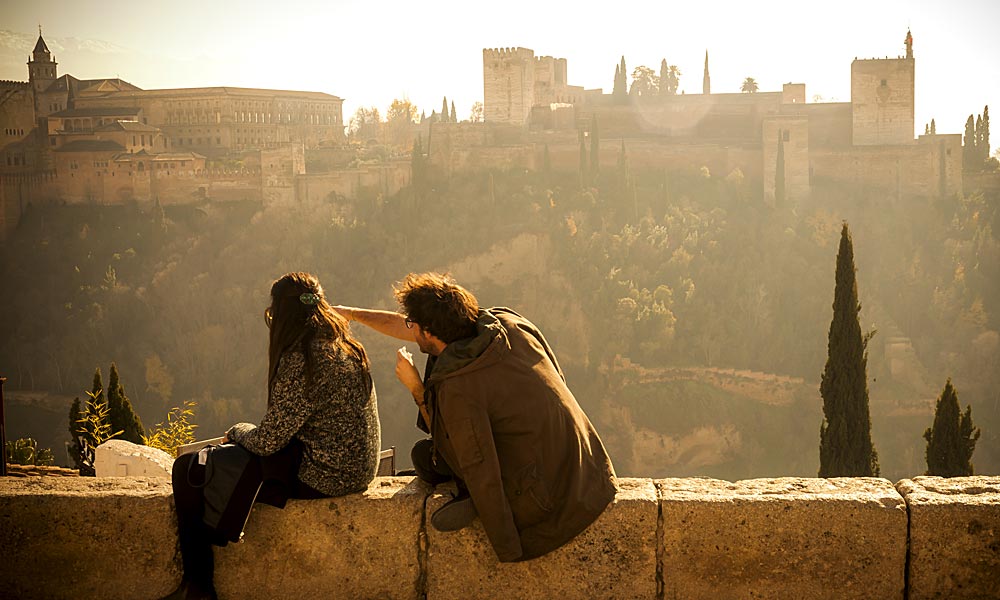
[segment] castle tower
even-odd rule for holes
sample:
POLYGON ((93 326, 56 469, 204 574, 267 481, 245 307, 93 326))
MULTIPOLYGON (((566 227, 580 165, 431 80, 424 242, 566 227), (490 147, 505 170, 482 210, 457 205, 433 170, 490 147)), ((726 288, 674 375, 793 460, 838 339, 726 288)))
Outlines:
POLYGON ((711 87, 710 80, 709 67, 708 56, 708 52, 706 49, 705 58, 704 70, 703 79, 703 94, 707 95, 711 93, 710 88, 711 87))
POLYGON ((906 57, 875 59, 854 59, 851 68, 851 88, 853 144, 857 146, 909 144, 914 143, 914 108, 915 62, 912 51, 912 37, 908 32, 906 40, 906 57))
POLYGON ((27 64, 29 73, 29 81, 36 100, 36 112, 40 111, 38 104, 41 94, 57 79, 57 65, 41 34, 41 27, 39 27, 39 36, 31 56, 27 64))
POLYGON ((519 47, 515 48, 483 49, 484 102, 484 120, 488 122, 511 123, 526 125, 535 101, 535 67, 536 63, 533 50, 519 47))

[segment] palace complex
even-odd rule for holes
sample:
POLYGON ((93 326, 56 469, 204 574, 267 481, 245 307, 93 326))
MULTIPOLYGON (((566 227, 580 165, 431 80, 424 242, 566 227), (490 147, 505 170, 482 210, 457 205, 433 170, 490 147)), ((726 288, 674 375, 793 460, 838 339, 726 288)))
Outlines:
MULTIPOLYGON (((911 38, 907 32, 904 56, 853 60, 851 67, 851 102, 807 103, 805 83, 787 83, 778 92, 712 93, 707 52, 701 94, 676 94, 676 86, 626 91, 624 71, 614 93, 570 85, 566 59, 538 56, 526 48, 483 49, 484 122, 453 122, 430 118, 412 126, 406 143, 421 135, 429 161, 444 172, 511 168, 579 170, 581 149, 594 148, 593 137, 607 140, 587 163, 610 169, 615 166, 624 147, 632 170, 655 169, 663 172, 707 168, 712 175, 725 176, 739 171, 741 179, 760 189, 766 203, 794 205, 808 200, 819 187, 895 198, 951 195, 962 191, 962 135, 928 134, 913 138, 915 63, 911 38)), ((409 182, 409 160, 359 167, 346 157, 342 99, 325 93, 224 87, 143 90, 121 79, 81 80, 59 71, 41 33, 28 62, 28 82, 0 82, 0 238, 13 227, 30 203, 165 204, 246 198, 268 201, 318 201, 335 193, 348 198, 367 187, 389 195, 409 182), (307 156, 337 154, 324 173, 306 173, 307 156)))

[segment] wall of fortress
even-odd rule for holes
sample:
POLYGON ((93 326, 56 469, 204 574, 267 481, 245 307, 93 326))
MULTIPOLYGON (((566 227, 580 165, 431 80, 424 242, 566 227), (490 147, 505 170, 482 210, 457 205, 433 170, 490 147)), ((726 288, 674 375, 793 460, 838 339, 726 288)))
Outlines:
MULTIPOLYGON (((215 548, 215 584, 221 598, 263 599, 278 598, 609 598, 649 599, 770 598, 864 599, 999 598, 1000 477, 917 477, 896 482, 875 478, 775 478, 731 482, 712 479, 619 479, 619 494, 598 519, 568 544, 540 558, 520 563, 499 563, 478 520, 458 532, 440 533, 431 526, 429 516, 451 498, 449 485, 433 488, 408 477, 376 478, 364 493, 319 500, 291 500, 283 510, 257 504, 246 525, 244 543, 215 548)), ((161 597, 177 587, 181 577, 175 514, 169 478, 8 477, 0 479, 0 546, 7 551, 0 567, 4 595, 24 599, 96 598, 141 600, 161 597)))
POLYGON ((858 145, 912 144, 914 129, 914 78, 915 66, 914 59, 899 58, 895 59, 855 59, 851 66, 851 98, 853 118, 853 144, 858 145))

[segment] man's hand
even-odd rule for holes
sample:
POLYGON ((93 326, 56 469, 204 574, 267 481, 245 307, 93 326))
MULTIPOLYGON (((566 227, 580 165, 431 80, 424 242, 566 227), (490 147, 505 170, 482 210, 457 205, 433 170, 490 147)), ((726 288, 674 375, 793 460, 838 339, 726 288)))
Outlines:
POLYGON ((422 402, 424 390, 422 380, 413 362, 412 354, 404 347, 397 349, 397 359, 395 369, 396 376, 399 380, 411 393, 414 399, 418 404, 422 402))

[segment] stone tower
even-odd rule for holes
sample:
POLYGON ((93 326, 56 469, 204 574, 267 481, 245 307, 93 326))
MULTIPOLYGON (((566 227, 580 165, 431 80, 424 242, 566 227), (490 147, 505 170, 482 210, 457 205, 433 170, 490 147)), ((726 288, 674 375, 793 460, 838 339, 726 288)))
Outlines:
POLYGON ((705 58, 704 70, 703 79, 703 94, 707 95, 711 93, 710 89, 711 87, 710 80, 709 67, 708 56, 708 52, 706 49, 705 58))
POLYGON ((893 145, 914 143, 914 109, 915 63, 912 52, 912 39, 908 31, 905 57, 877 59, 854 59, 851 68, 851 91, 853 144, 857 146, 872 145, 893 145))
POLYGON ((535 100, 535 67, 536 63, 533 50, 518 47, 513 48, 483 49, 484 102, 484 118, 485 122, 512 123, 526 126, 535 100))
POLYGON ((43 111, 40 105, 42 93, 57 79, 57 65, 41 34, 41 28, 39 28, 39 36, 31 56, 28 61, 29 83, 35 98, 35 107, 36 115, 40 115, 43 111))

